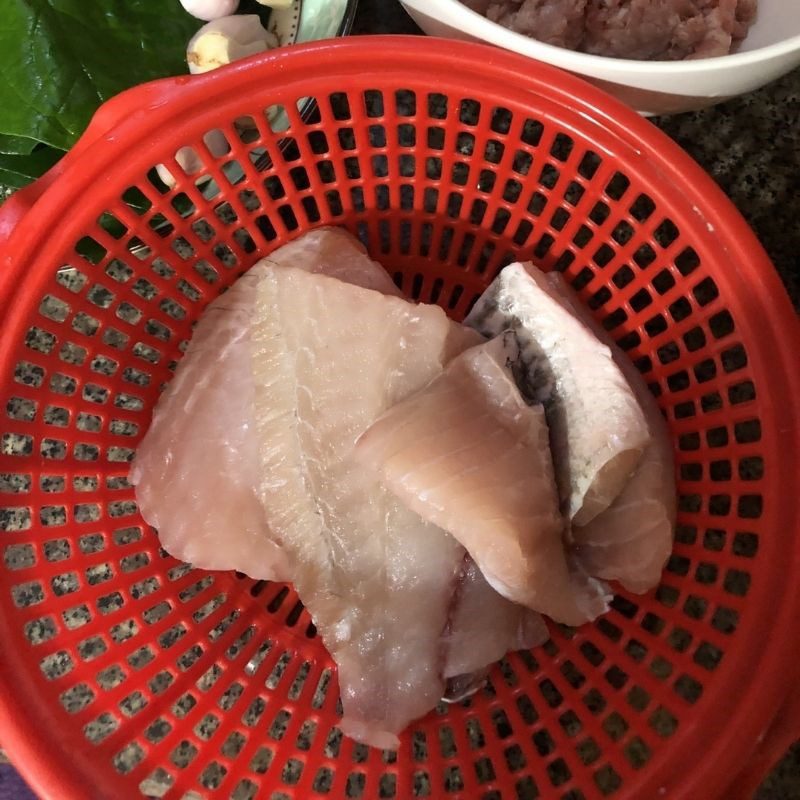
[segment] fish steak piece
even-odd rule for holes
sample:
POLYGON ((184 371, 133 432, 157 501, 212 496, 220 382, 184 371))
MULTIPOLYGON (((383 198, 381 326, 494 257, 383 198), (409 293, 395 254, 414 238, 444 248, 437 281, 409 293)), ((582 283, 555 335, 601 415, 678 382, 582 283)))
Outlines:
POLYGON ((650 432, 650 441, 634 473, 622 491, 608 508, 583 527, 572 527, 572 538, 577 561, 587 573, 598 578, 618 581, 630 592, 642 593, 658 585, 663 568, 672 550, 673 544, 677 499, 673 448, 666 422, 642 377, 629 358, 594 320, 560 274, 551 272, 546 278, 564 306, 591 328, 606 345, 632 388, 644 412, 650 432))
POLYGON ((543 273, 530 264, 516 263, 505 267, 476 303, 465 322, 487 337, 496 336, 506 330, 513 330, 520 347, 519 368, 514 371, 519 387, 529 400, 545 405, 557 482, 564 512, 574 525, 585 525, 611 504, 627 483, 650 440, 649 427, 639 402, 608 347, 580 320, 563 306, 543 273))

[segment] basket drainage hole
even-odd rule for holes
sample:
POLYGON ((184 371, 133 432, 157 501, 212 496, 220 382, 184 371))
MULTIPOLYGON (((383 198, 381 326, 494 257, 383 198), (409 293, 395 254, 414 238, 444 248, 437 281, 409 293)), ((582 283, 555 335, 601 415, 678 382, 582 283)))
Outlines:
POLYGON ((159 798, 165 795, 174 782, 174 777, 161 767, 157 767, 152 773, 139 784, 139 790, 145 796, 159 798))
POLYGON ((618 773, 609 765, 605 765, 594 773, 594 779, 598 788, 604 796, 608 796, 616 792, 622 784, 622 780, 618 773))

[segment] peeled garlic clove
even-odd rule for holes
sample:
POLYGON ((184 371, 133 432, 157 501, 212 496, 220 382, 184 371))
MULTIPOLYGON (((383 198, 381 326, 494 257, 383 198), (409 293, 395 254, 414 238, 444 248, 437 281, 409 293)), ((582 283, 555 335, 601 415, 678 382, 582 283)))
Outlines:
MULTIPOLYGON (((177 162, 186 173, 190 175, 200 171, 203 165, 195 150, 189 147, 182 147, 176 152, 175 159, 177 162)), ((171 171, 164 164, 158 164, 156 168, 157 173, 162 182, 172 189, 177 182, 171 171)))
POLYGON ((274 35, 263 28, 257 15, 232 15, 213 20, 202 27, 189 42, 187 49, 187 60, 190 72, 194 74, 204 73, 238 60, 277 46, 278 42, 274 35))
POLYGON ((239 4, 239 0, 180 0, 181 4, 186 11, 193 16, 199 19, 208 21, 234 14, 239 4))
MULTIPOLYGON (((182 147, 176 152, 175 159, 186 174, 193 175, 203 169, 203 162, 195 149, 188 147, 182 147)), ((205 135, 204 141, 212 156, 218 158, 227 154, 230 150, 230 146, 222 131, 214 129, 205 135)), ((155 167, 159 177, 170 189, 176 185, 176 179, 165 165, 160 164, 155 167)))
POLYGON ((294 0, 257 0, 260 4, 269 7, 276 9, 287 9, 293 6, 294 0))

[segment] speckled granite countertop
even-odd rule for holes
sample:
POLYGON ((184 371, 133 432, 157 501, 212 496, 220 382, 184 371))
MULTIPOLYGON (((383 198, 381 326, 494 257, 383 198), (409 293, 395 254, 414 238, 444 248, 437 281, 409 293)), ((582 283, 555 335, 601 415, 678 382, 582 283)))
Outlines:
POLYGON ((796 188, 800 175, 800 70, 796 70, 781 80, 759 91, 705 111, 656 120, 657 124, 709 172, 733 201, 753 228, 775 264, 797 308, 800 308, 800 195, 796 188))
MULTIPOLYGON (((754 229, 773 261, 796 307, 800 308, 800 192, 795 189, 800 173, 800 74, 800 69, 760 91, 704 111, 653 121, 694 157, 715 179, 737 206, 754 229)), ((361 0, 354 33, 421 33, 396 0, 361 0)), ((800 800, 800 743, 797 743, 760 789, 755 800, 800 800)), ((0 800, 36 800, 25 789, 0 751, 0 800)))

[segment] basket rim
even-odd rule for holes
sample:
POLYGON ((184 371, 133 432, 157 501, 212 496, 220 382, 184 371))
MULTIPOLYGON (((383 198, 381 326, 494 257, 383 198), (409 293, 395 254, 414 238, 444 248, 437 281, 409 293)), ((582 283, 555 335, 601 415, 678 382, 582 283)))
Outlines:
MULTIPOLYGON (((668 137, 630 109, 584 81, 543 63, 532 72, 530 59, 485 45, 409 36, 370 36, 305 44, 262 54, 206 75, 164 79, 129 90, 103 106, 77 148, 35 190, 39 196, 11 233, 0 257, 0 313, 14 330, 25 320, 24 304, 14 301, 22 290, 20 278, 60 243, 56 227, 62 210, 105 172, 121 150, 169 136, 160 131, 175 113, 175 104, 218 115, 235 102, 231 98, 255 79, 283 90, 294 81, 307 83, 310 67, 343 77, 364 72, 366 63, 375 82, 385 77, 457 68, 465 88, 492 79, 544 96, 583 118, 589 125, 611 132, 629 151, 655 165, 669 183, 690 188, 703 201, 704 211, 696 210, 700 218, 715 225, 720 247, 729 254, 736 281, 750 283, 749 303, 770 310, 772 327, 762 320, 764 334, 754 347, 763 383, 769 376, 784 383, 788 396, 800 396, 800 374, 787 369, 800 342, 800 325, 778 275, 752 231, 712 179, 668 137), (782 333, 769 342, 769 331, 782 333)), ((701 754, 682 743, 687 768, 678 791, 686 798, 723 790, 730 779, 719 766, 737 769, 756 748, 758 736, 766 730, 788 695, 787 669, 800 674, 792 658, 792 636, 774 637, 752 670, 761 669, 760 691, 734 710, 710 748, 701 754)), ((35 695, 35 682, 26 676, 26 691, 20 691, 12 653, 0 651, 0 739, 19 763, 20 771, 42 796, 88 796, 78 770, 65 771, 57 765, 63 753, 55 736, 41 738, 23 698, 35 695)), ((793 478, 797 490, 785 493, 791 498, 800 492, 800 409, 779 409, 767 398, 760 398, 771 411, 782 414, 781 434, 796 444, 778 452, 778 468, 793 478)), ((785 602, 771 627, 776 630, 794 630, 800 607, 800 583, 786 579, 785 602)), ((656 758, 648 766, 650 788, 674 778, 656 758)), ((800 509, 783 502, 787 527, 796 532, 800 526, 800 509)), ((0 338, 0 363, 7 361, 12 344, 7 337, 0 338)), ((800 574, 800 548, 796 548, 787 574, 800 574)), ((11 619, 0 612, 0 638, 11 633, 11 619)), ((87 744, 83 756, 95 771, 107 769, 93 760, 87 744)), ((716 697, 721 688, 708 691, 716 697)))

